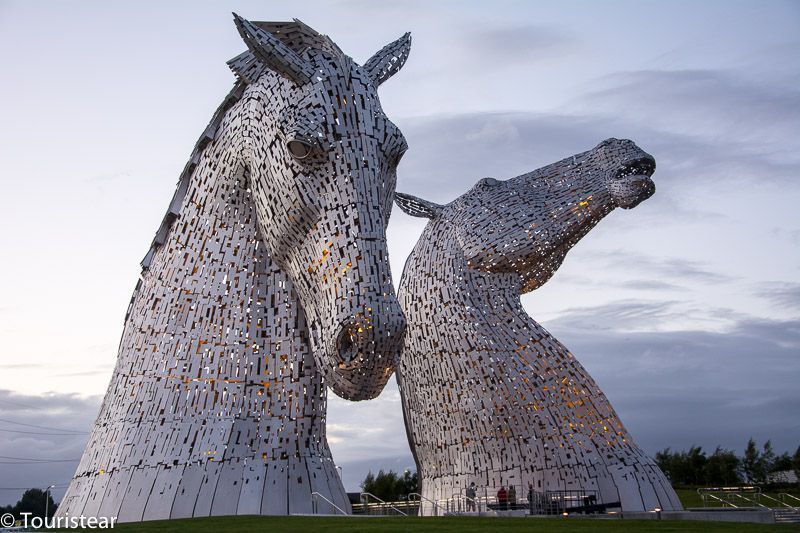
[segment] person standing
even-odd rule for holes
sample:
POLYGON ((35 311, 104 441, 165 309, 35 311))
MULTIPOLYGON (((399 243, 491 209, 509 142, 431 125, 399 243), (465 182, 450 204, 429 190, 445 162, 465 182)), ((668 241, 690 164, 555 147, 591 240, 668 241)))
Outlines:
POLYGON ((467 507, 467 511, 476 511, 476 487, 473 481, 466 490, 467 507))
POLYGON ((516 509, 517 499, 516 491, 514 485, 510 485, 508 491, 507 495, 509 508, 512 510, 516 509))
POLYGON ((532 483, 529 483, 527 496, 529 509, 529 514, 533 515, 534 513, 534 491, 532 483))
POLYGON ((504 486, 501 486, 497 492, 497 496, 498 506, 499 510, 506 510, 507 508, 508 495, 506 490, 504 486))

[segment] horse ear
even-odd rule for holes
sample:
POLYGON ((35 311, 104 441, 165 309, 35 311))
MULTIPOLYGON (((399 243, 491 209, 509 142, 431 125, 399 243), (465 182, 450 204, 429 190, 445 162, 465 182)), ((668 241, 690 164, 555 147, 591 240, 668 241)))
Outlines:
POLYGON ((409 55, 411 43, 411 33, 406 33, 400 38, 384 47, 370 58, 363 66, 363 68, 373 80, 375 86, 377 87, 400 70, 409 55))
POLYGON ((273 35, 259 28, 251 22, 233 13, 235 24, 242 38, 250 51, 260 63, 289 79, 299 85, 303 85, 311 80, 315 69, 290 48, 273 35))
POLYGON ((406 213, 412 216, 433 219, 440 215, 444 206, 427 201, 411 195, 395 192, 394 199, 396 204, 406 213))

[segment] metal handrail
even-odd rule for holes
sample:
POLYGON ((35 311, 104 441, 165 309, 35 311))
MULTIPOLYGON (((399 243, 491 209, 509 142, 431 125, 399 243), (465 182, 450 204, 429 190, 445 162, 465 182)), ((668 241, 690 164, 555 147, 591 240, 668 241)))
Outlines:
POLYGON ((318 514, 318 507, 317 498, 321 498, 324 500, 334 508, 346 516, 351 516, 347 512, 342 509, 319 492, 312 492, 312 506, 313 514, 318 514))
POLYGON ((364 496, 368 496, 365 500, 368 505, 368 498, 371 497, 384 505, 389 507, 393 509, 400 514, 404 516, 408 516, 408 515, 393 505, 384 501, 373 494, 365 492, 360 493, 360 498, 364 500, 364 496))
MULTIPOLYGON (((407 496, 410 502, 412 496, 416 496, 418 502, 420 500, 424 500, 427 502, 431 503, 437 511, 441 509, 443 516, 444 516, 450 513, 437 504, 438 503, 423 496, 419 493, 409 493, 407 496)), ((420 504, 419 512, 419 516, 422 516, 422 507, 420 504)), ((434 516, 438 516, 438 512, 437 514, 434 516)))
POLYGON ((796 508, 778 499, 773 497, 766 494, 761 494, 760 496, 769 500, 776 502, 781 505, 793 510, 797 510, 796 508))
MULTIPOLYGON (((481 513, 480 508, 480 503, 477 497, 474 498, 464 495, 463 496, 459 495, 459 497, 463 497, 467 502, 472 501, 473 505, 475 508, 476 512, 481 513)), ((465 512, 469 512, 467 511, 465 510, 465 512)))
MULTIPOLYGON (((765 508, 768 508, 768 506, 764 505, 757 501, 746 497, 738 493, 731 493, 732 496, 735 496, 757 506, 765 508)), ((763 495, 759 494, 759 498, 763 495)))
POLYGON ((761 488, 757 486, 740 486, 738 487, 702 487, 697 489, 697 493, 702 497, 705 506, 708 498, 721 502, 724 506, 729 505, 735 508, 740 508, 728 499, 734 496, 753 504, 763 507, 767 507, 757 502, 761 495, 761 488), (753 494, 756 499, 755 501, 742 495, 741 493, 753 494), (712 493, 716 493, 726 497, 720 498, 712 493))
POLYGON ((723 507, 727 505, 732 506, 730 507, 738 508, 738 506, 727 500, 718 497, 713 494, 707 493, 701 494, 702 498, 703 498, 704 506, 706 505, 706 497, 709 497, 718 501, 722 503, 723 507))
MULTIPOLYGON (((799 502, 800 502, 800 498, 797 497, 793 495, 786 493, 779 493, 778 496, 781 497, 781 502, 783 497, 788 497, 799 502)), ((797 509, 794 507, 793 507, 793 508, 797 509)))
POLYGON ((725 493, 738 492, 744 492, 761 493, 761 488, 757 486, 743 486, 739 487, 701 487, 697 489, 697 493, 702 495, 702 493, 707 492, 721 492, 725 493))
MULTIPOLYGON (((460 493, 454 493, 451 497, 445 500, 438 500, 441 501, 446 501, 449 509, 450 503, 453 502, 454 506, 453 512, 469 512, 466 505, 462 509, 462 500, 467 502, 467 503, 471 501, 474 504, 475 510, 479 515, 483 513, 481 509, 481 504, 487 505, 491 498, 488 496, 481 497, 477 495, 473 498, 460 493)), ((522 502, 527 500, 518 500, 522 502)))

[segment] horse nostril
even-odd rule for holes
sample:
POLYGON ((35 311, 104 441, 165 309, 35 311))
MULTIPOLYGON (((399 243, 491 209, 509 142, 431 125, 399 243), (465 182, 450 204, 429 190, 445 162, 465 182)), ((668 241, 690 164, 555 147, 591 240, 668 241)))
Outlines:
POLYGON ((343 363, 348 364, 354 360, 358 354, 358 350, 355 344, 351 332, 346 328, 340 335, 337 344, 337 350, 340 358, 343 363))
POLYGON ((655 191, 655 184, 652 179, 645 175, 630 175, 622 178, 613 180, 609 185, 609 189, 614 200, 618 206, 624 209, 630 209, 636 206, 653 195, 655 191))

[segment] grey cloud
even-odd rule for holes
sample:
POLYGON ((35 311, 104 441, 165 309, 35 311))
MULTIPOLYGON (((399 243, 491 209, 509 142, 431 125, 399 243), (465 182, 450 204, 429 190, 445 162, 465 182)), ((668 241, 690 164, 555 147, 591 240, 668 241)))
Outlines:
POLYGON ((664 322, 672 318, 684 316, 684 312, 679 308, 681 302, 673 301, 653 301, 628 299, 615 301, 600 305, 571 307, 561 312, 557 318, 548 322, 563 329, 598 330, 606 330, 623 331, 648 325, 664 322))
POLYGON ((45 365, 37 363, 3 363, 2 367, 5 369, 30 369, 42 367, 45 365))
POLYGON ((352 402, 341 399, 333 395, 329 395, 327 419, 328 425, 327 431, 331 447, 337 462, 348 462, 368 456, 395 456, 400 455, 408 450, 405 433, 399 391, 395 381, 391 381, 386 387, 377 400, 368 402, 352 402), (372 420, 382 422, 378 424, 365 423, 372 420))
MULTIPOLYGON (((34 464, 0 464, 0 478, 4 487, 35 487, 40 488, 56 484, 53 494, 57 502, 61 498, 75 470, 88 438, 88 433, 99 409, 100 397, 96 396, 86 398, 73 394, 50 393, 38 396, 18 394, 5 390, 0 391, 0 456, 56 460, 71 459, 75 461, 34 464)), ((0 505, 16 503, 23 491, 4 491, 0 492, 0 505)))
POLYGON ((623 112, 631 118, 637 117, 641 120, 654 119, 671 124, 679 122, 688 117, 693 118, 686 126, 699 122, 705 130, 723 131, 754 139, 764 133, 773 136, 788 132, 796 132, 798 119, 800 115, 800 92, 794 87, 771 83, 767 80, 759 82, 748 80, 736 71, 704 70, 644 70, 612 74, 606 78, 608 87, 594 91, 583 98, 595 107, 610 107, 615 112, 623 112), (670 109, 671 113, 664 113, 665 107, 670 109))
POLYGON ((779 307, 795 310, 800 310, 800 283, 792 282, 770 282, 761 284, 752 292, 757 295, 767 299, 779 307))
POLYGON ((698 282, 712 284, 734 281, 732 277, 710 270, 702 262, 678 258, 660 258, 618 249, 619 250, 597 251, 590 254, 593 259, 597 260, 614 269, 629 268, 649 274, 652 278, 678 280, 692 280, 698 282))
POLYGON ((505 179, 528 172, 590 148, 609 136, 634 139, 641 147, 655 156, 658 162, 655 178, 660 193, 650 201, 642 216, 663 220, 666 212, 673 220, 690 221, 719 220, 727 217, 722 206, 717 206, 715 198, 702 191, 700 196, 693 192, 724 180, 728 186, 744 187, 762 180, 788 182, 796 177, 798 169, 794 163, 775 161, 773 155, 744 152, 738 144, 655 130, 645 125, 633 125, 616 117, 521 113, 470 113, 458 115, 443 115, 403 119, 403 128, 412 148, 402 160, 398 173, 398 191, 424 196, 436 202, 449 202, 464 192, 480 179, 488 176, 505 179), (686 206, 686 195, 705 203, 701 208, 686 206))
POLYGON ((113 364, 105 364, 94 369, 70 372, 64 372, 53 374, 54 376, 61 377, 74 377, 87 376, 104 375, 108 375, 113 367, 113 364))
POLYGON ((472 113, 459 115, 434 116, 404 120, 404 132, 412 147, 402 161, 398 173, 398 190, 412 194, 422 192, 431 200, 441 202, 450 201, 465 191, 481 178, 489 176, 504 179, 528 172, 594 146, 608 136, 609 128, 588 119, 526 113, 472 113))
MULTIPOLYGON (((717 308, 705 305, 699 306, 690 302, 673 300, 619 299, 598 305, 576 306, 565 309, 552 319, 547 322, 560 330, 573 331, 582 331, 587 330, 604 331, 611 335, 615 333, 625 336, 631 332, 658 331, 670 324, 691 322, 699 324, 720 326, 747 319, 753 329, 761 323, 755 318, 728 308, 717 308)), ((775 331, 766 333, 780 335, 787 329, 784 325, 775 331)), ((763 324, 766 329, 770 322, 763 324)))
MULTIPOLYGON (((450 201, 483 177, 507 178, 527 172, 592 147, 609 136, 632 138, 644 149, 655 155, 658 162, 656 181, 659 187, 658 202, 683 220, 700 215, 697 210, 684 208, 681 201, 690 190, 724 181, 728 187, 745 187, 763 182, 788 183, 795 181, 799 169, 797 140, 800 136, 800 92, 792 87, 754 83, 733 72, 707 71, 641 71, 616 74, 603 79, 604 88, 587 93, 569 105, 570 113, 541 113, 519 112, 438 115, 403 119, 403 128, 412 148, 404 158, 399 171, 399 190, 411 193, 425 191, 434 201, 450 201)), ((704 217, 726 217, 724 206, 715 207, 714 198, 708 198, 704 217)))
POLYGON ((640 290, 657 291, 683 291, 687 290, 686 288, 676 284, 653 279, 631 279, 619 283, 618 286, 625 288, 640 290))
POLYGON ((655 257, 620 249, 596 250, 584 252, 582 258, 592 264, 592 276, 583 276, 572 274, 560 277, 560 281, 576 285, 592 285, 598 283, 598 275, 604 272, 624 272, 625 276, 610 276, 602 279, 602 286, 647 291, 688 291, 687 284, 717 285, 734 281, 733 277, 713 271, 704 263, 687 259, 655 257))
MULTIPOLYGON (((563 342, 586 367, 606 393, 623 421, 637 440, 650 452, 669 446, 680 448, 696 443, 711 449, 718 444, 741 450, 751 435, 761 441, 771 438, 779 450, 794 450, 800 442, 800 427, 793 423, 800 408, 800 393, 796 385, 800 380, 800 369, 796 355, 800 349, 800 322, 742 318, 725 331, 657 331, 653 328, 635 332, 625 331, 621 328, 595 329, 589 319, 593 314, 590 309, 582 309, 545 324, 552 333, 563 342)), ((663 312, 657 304, 649 310, 636 303, 618 302, 620 307, 630 306, 629 317, 638 315, 644 318, 663 312)), ((608 306, 598 306, 593 312, 600 316, 608 311, 608 306)), ((626 315, 620 308, 615 315, 626 315)))
POLYGON ((794 180, 798 170, 798 138, 800 119, 800 93, 795 86, 763 80, 748 80, 745 72, 712 70, 647 70, 612 74, 601 81, 606 86, 585 95, 572 104, 579 109, 590 110, 594 114, 617 116, 624 123, 643 126, 656 132, 676 148, 684 161, 695 159, 697 163, 705 162, 708 174, 713 171, 724 177, 746 176, 768 180, 794 180))
POLYGON ((505 66, 522 64, 529 65, 545 57, 551 59, 566 52, 575 47, 576 41, 565 33, 554 28, 537 25, 516 25, 518 26, 485 29, 459 32, 463 37, 462 49, 475 61, 479 61, 488 67, 499 64, 505 66))

